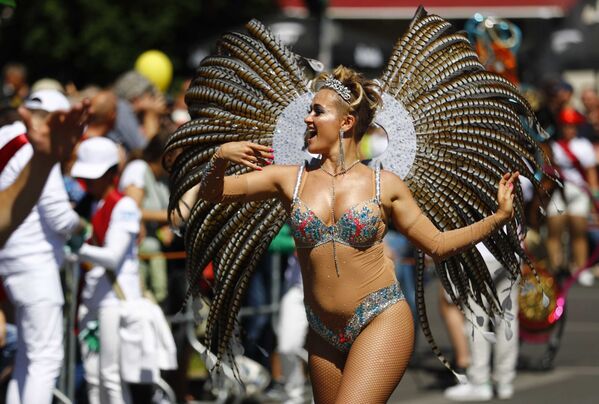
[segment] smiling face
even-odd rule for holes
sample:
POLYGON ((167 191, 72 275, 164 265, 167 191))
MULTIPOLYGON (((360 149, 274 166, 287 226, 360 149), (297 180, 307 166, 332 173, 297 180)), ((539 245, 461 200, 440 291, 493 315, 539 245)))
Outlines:
POLYGON ((327 89, 322 89, 315 94, 308 114, 304 120, 307 126, 306 137, 307 145, 307 149, 310 153, 327 155, 338 148, 339 130, 347 131, 352 125, 347 121, 354 117, 348 115, 338 96, 333 90, 327 89))

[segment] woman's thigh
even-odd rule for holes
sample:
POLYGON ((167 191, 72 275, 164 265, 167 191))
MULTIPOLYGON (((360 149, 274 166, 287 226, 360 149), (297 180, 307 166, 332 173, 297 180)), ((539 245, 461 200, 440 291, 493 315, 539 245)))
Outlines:
POLYGON ((558 216, 551 216, 547 217, 547 227, 550 237, 554 237, 558 238, 562 236, 563 232, 566 231, 568 222, 567 214, 563 214, 558 216))
POLYGON ((308 365, 309 363, 310 376, 313 392, 314 400, 316 404, 331 404, 336 402, 337 395, 341 382, 345 360, 345 355, 331 345, 311 329, 309 329, 307 337, 307 347, 309 354, 308 365))
POLYGON ((342 378, 337 397, 336 402, 345 404, 356 403, 386 403, 401 379, 406 369, 413 350, 414 338, 414 330, 412 314, 406 301, 402 300, 388 308, 371 321, 358 336, 352 346, 344 366, 342 378))

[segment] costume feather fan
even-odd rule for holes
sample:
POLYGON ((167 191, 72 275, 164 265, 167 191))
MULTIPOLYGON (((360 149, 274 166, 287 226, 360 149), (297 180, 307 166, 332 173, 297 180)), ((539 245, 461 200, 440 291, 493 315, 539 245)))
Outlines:
MULTIPOLYGON (((530 107, 514 86, 499 76, 485 71, 465 34, 452 31, 448 22, 419 8, 405 35, 398 40, 387 66, 379 80, 383 93, 384 106, 374 119, 389 132, 389 149, 380 159, 381 164, 403 178, 423 212, 440 230, 451 230, 478 221, 496 210, 497 182, 504 173, 518 170, 540 188, 536 173, 541 171, 543 155, 534 139, 540 131, 530 107)), ((295 111, 305 111, 311 97, 305 60, 289 51, 260 23, 254 20, 247 25, 248 34, 230 33, 222 37, 216 54, 203 60, 185 97, 193 119, 171 135, 165 153, 181 152, 170 169, 171 175, 171 212, 184 193, 201 180, 204 167, 217 148, 225 142, 247 140, 266 145, 283 144, 274 149, 290 151, 285 155, 275 155, 275 163, 302 162, 301 149, 305 127, 301 119, 289 122, 295 111)), ((202 270, 211 260, 216 268, 208 319, 207 342, 218 359, 233 359, 230 347, 242 296, 257 262, 287 218, 286 213, 278 200, 220 205, 199 200, 192 208, 185 235, 189 284, 188 297, 196 297, 202 270)), ((478 250, 473 247, 435 266, 442 283, 454 302, 467 310, 469 297, 482 306, 487 301, 489 314, 501 314, 501 306, 490 275, 478 250)), ((524 226, 522 190, 516 185, 515 219, 484 242, 516 281, 520 269, 519 257, 527 259, 520 246, 524 226)), ((435 344, 426 317, 423 288, 423 254, 419 254, 417 296, 420 321, 427 338, 440 359, 448 366, 435 344)), ((233 164, 227 170, 227 175, 246 173, 250 168, 233 164)))

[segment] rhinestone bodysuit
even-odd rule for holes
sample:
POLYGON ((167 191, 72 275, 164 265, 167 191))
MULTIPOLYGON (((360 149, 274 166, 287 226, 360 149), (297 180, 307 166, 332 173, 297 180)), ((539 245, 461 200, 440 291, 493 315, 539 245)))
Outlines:
POLYGON ((351 347, 352 344, 362 330, 368 323, 389 306, 405 298, 398 284, 393 284, 389 286, 371 293, 359 304, 343 330, 336 332, 326 326, 314 312, 306 305, 306 312, 309 324, 313 330, 341 352, 347 353, 351 347))
POLYGON ((290 223, 297 248, 314 248, 326 243, 334 241, 357 248, 365 248, 377 243, 378 225, 382 221, 380 213, 380 168, 375 169, 375 196, 371 199, 357 204, 347 209, 336 222, 328 226, 300 199, 298 194, 304 167, 300 167, 291 207, 290 223))
MULTIPOLYGON (((380 168, 376 167, 374 177, 375 187, 374 198, 356 204, 344 211, 337 221, 330 225, 326 225, 299 197, 299 193, 304 167, 300 167, 291 205, 290 226, 298 249, 306 250, 314 249, 329 243, 339 243, 369 253, 369 248, 383 241, 379 228, 385 224, 381 217, 382 213, 380 194, 380 168)), ((346 353, 363 328, 379 314, 389 306, 405 298, 397 282, 369 293, 358 303, 349 319, 345 322, 345 326, 340 329, 332 329, 317 315, 306 301, 305 305, 308 321, 311 329, 339 351, 346 353)), ((339 268, 343 277, 343 268, 339 268)), ((332 252, 336 254, 333 247, 332 252)))

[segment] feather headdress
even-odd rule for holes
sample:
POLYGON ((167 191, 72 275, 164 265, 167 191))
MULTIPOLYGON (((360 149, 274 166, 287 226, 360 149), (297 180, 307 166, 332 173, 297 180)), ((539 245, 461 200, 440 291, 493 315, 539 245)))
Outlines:
MULTIPOLYGON (((376 115, 375 122, 384 127, 389 136, 389 148, 380 158, 383 167, 401 176, 411 190, 420 208, 440 230, 451 230, 477 221, 497 210, 497 180, 506 172, 519 171, 540 188, 538 175, 545 160, 534 138, 541 131, 527 102, 507 80, 484 70, 464 33, 453 33, 448 22, 419 8, 407 31, 398 41, 379 82, 383 92, 383 107, 376 115)), ((181 151, 171 168, 171 212, 182 195, 201 180, 204 166, 218 147, 225 142, 243 140, 274 146, 276 164, 303 163, 303 115, 312 98, 305 61, 280 44, 262 24, 254 20, 247 25, 248 34, 231 33, 222 37, 216 54, 203 60, 185 97, 193 120, 177 130, 169 140, 165 153, 181 151)), ((231 354, 230 346, 243 293, 256 264, 287 217, 279 201, 266 201, 227 205, 198 201, 192 208, 185 234, 190 297, 198 294, 197 282, 202 270, 211 260, 214 264, 215 278, 208 320, 207 341, 219 360, 231 354)), ((436 265, 441 282, 453 300, 462 308, 468 308, 468 298, 482 305, 486 300, 490 314, 501 314, 501 306, 490 275, 478 251, 473 247, 436 265)), ((520 270, 518 256, 527 259, 520 246, 524 226, 522 192, 518 184, 515 194, 515 219, 485 241, 485 245, 516 280, 520 270)), ((449 367, 434 343, 426 317, 423 289, 423 254, 420 254, 417 281, 418 310, 424 333, 440 359, 449 367)), ((232 164, 227 171, 227 175, 246 172, 250 168, 232 164)))

